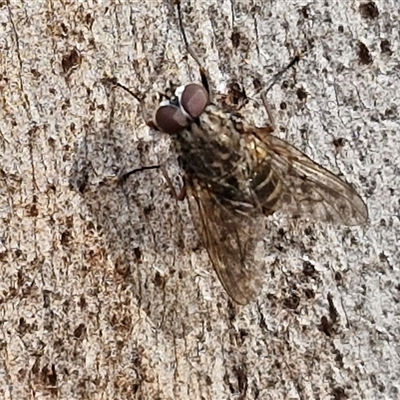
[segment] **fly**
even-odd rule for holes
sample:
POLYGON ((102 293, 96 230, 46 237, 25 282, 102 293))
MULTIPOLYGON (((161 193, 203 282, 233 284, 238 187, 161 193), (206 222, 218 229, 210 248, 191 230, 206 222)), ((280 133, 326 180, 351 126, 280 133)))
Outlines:
MULTIPOLYGON (((178 0, 178 14, 184 41, 189 53, 199 65, 202 83, 193 82, 176 89, 174 97, 160 103, 149 126, 170 135, 179 152, 185 179, 186 196, 189 202, 193 220, 205 246, 218 277, 229 296, 238 303, 243 305, 255 299, 261 287, 261 277, 263 268, 254 257, 257 244, 264 235, 260 222, 264 216, 270 215, 279 210, 292 217, 307 216, 317 220, 351 226, 362 224, 368 219, 367 206, 352 186, 312 160, 298 149, 286 141, 272 135, 273 126, 257 127, 247 124, 238 112, 226 102, 212 99, 206 74, 197 58, 189 46, 183 29, 178 0)), ((127 91, 142 104, 142 98, 114 80, 114 84, 127 91)), ((276 78, 294 64, 294 59, 276 78)))

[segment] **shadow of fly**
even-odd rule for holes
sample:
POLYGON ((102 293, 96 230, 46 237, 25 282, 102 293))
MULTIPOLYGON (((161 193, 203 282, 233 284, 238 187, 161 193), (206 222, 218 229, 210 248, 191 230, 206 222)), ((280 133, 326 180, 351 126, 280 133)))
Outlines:
MULTIPOLYGON (((213 100, 206 73, 188 43, 182 21, 179 0, 176 3, 182 36, 189 53, 200 67, 201 83, 193 82, 177 88, 173 97, 160 103, 151 120, 146 121, 151 128, 170 135, 179 151, 185 184, 180 197, 188 199, 193 220, 207 250, 215 270, 225 290, 233 300, 243 305, 255 299, 261 287, 262 266, 255 259, 256 246, 265 234, 261 223, 262 217, 270 215, 279 210, 293 217, 306 216, 321 221, 351 226, 362 224, 369 218, 366 204, 350 185, 312 160, 302 152, 287 142, 273 135, 274 126, 258 127, 247 124, 224 95, 213 100)), ((289 65, 276 76, 272 84, 260 95, 270 115, 265 95, 280 76, 299 60, 296 56, 289 65)), ((109 79, 112 83, 128 92, 140 102, 144 115, 146 115, 142 96, 130 90, 113 79, 109 79)), ((151 166, 129 171, 124 178, 140 170, 155 168, 159 166, 151 166)))

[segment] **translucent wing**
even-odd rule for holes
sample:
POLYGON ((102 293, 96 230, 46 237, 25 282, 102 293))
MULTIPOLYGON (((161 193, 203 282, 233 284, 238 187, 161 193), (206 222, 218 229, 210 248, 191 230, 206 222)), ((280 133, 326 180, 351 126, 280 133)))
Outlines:
POLYGON ((307 215, 319 220, 334 223, 344 224, 349 226, 363 224, 368 218, 367 206, 351 185, 342 180, 312 160, 299 150, 285 141, 271 135, 261 128, 253 131, 255 136, 260 142, 255 146, 262 146, 265 156, 271 159, 270 166, 280 178, 283 184, 283 192, 281 200, 282 211, 295 216, 300 215, 307 215))
POLYGON ((262 259, 256 261, 256 246, 262 236, 263 230, 256 226, 257 219, 229 211, 215 201, 212 195, 206 190, 195 186, 191 183, 188 197, 193 220, 207 250, 215 270, 226 292, 238 303, 243 305, 248 303, 256 297, 261 287, 260 273, 263 265, 262 259))

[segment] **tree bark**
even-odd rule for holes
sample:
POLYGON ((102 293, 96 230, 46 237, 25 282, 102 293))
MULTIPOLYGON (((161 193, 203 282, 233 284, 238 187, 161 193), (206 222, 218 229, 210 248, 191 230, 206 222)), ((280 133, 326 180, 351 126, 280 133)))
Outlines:
POLYGON ((185 47, 174 1, 120 2, 109 0, 94 2, 27 2, 9 0, 0 5, 1 68, 0 151, 0 324, 0 393, 4 399, 376 399, 399 398, 399 231, 400 143, 398 109, 400 84, 395 71, 399 63, 397 19, 400 8, 393 2, 359 3, 338 1, 291 2, 215 1, 182 1, 182 22, 191 47, 208 73, 213 93, 226 93, 229 83, 238 82, 251 100, 240 112, 251 123, 262 126, 269 122, 258 93, 297 53, 302 53, 299 63, 280 78, 267 95, 277 126, 276 135, 291 142, 315 160, 352 183, 368 203, 370 220, 363 227, 349 228, 288 219, 283 212, 271 216, 265 229, 266 267, 258 300, 244 307, 234 304, 223 290, 193 224, 187 202, 176 202, 162 173, 157 169, 138 172, 119 184, 114 176, 131 169, 158 164, 165 166, 176 188, 182 185, 177 153, 168 136, 149 129, 137 100, 102 80, 112 77, 144 97, 145 114, 151 116, 161 97, 179 84, 200 80, 198 67, 185 47))

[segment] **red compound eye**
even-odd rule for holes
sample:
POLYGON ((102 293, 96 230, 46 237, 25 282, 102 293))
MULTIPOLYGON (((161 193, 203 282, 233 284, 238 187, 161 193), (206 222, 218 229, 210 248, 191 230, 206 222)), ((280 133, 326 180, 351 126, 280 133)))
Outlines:
POLYGON ((207 91, 202 84, 194 83, 190 83, 184 87, 182 92, 180 96, 180 103, 185 112, 190 116, 193 120, 198 118, 203 112, 207 106, 209 101, 209 95, 207 91))
POLYGON ((169 134, 174 134, 178 133, 188 127, 189 121, 180 108, 174 105, 168 104, 165 105, 161 104, 157 110, 155 114, 155 122, 158 128, 163 132, 169 134))

